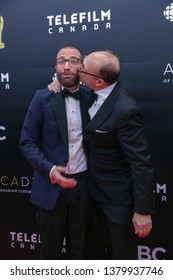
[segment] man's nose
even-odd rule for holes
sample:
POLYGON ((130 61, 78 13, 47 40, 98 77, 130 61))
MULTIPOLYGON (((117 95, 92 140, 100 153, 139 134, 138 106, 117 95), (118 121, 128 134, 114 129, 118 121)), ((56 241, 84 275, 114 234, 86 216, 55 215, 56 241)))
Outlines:
POLYGON ((65 69, 68 69, 70 66, 70 64, 68 60, 66 60, 64 66, 65 69))

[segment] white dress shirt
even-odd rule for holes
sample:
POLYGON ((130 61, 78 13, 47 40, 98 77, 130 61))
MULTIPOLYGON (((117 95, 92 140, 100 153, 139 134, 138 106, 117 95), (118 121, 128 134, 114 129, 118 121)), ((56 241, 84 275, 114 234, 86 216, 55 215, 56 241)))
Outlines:
MULTIPOLYGON (((69 160, 67 164, 68 172, 68 174, 74 174, 88 170, 87 169, 87 161, 83 146, 83 139, 82 124, 82 120, 80 110, 80 104, 79 100, 76 99, 71 96, 65 98, 65 103, 67 119, 68 135, 68 142, 69 156, 69 160)), ((56 166, 54 165, 50 171, 49 177, 53 185, 55 183, 54 179, 51 176, 53 170, 56 166)))
POLYGON ((115 82, 115 83, 109 86, 108 87, 98 91, 95 91, 95 93, 97 97, 97 98, 94 102, 92 106, 90 107, 89 112, 90 118, 92 119, 98 110, 109 95, 113 89, 117 82, 115 82))
POLYGON ((80 102, 74 98, 72 97, 67 97, 66 99, 65 97, 65 102, 67 117, 68 134, 69 148, 69 160, 67 164, 68 170, 69 170, 68 174, 73 174, 81 172, 87 170, 87 161, 85 153, 83 147, 83 139, 82 126, 82 122, 80 110, 80 102))

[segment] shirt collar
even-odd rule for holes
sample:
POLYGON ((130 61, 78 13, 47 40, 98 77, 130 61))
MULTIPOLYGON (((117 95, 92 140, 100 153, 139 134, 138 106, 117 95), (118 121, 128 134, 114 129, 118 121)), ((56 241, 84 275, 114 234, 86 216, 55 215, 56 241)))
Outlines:
POLYGON ((109 86, 103 89, 96 91, 95 90, 95 94, 97 95, 97 100, 100 99, 104 99, 105 100, 111 92, 116 84, 118 82, 114 82, 116 83, 112 84, 109 86))
MULTIPOLYGON (((73 92, 79 91, 79 85, 78 88, 77 87, 74 91, 70 91, 73 92)), ((61 86, 62 90, 64 89, 64 86, 61 86)))

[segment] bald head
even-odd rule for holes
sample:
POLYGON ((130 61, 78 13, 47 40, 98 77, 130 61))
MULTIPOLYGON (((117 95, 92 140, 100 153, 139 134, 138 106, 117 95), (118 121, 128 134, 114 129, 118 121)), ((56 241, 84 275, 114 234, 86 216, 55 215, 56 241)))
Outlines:
POLYGON ((86 57, 85 59, 85 63, 86 67, 95 71, 97 71, 98 76, 102 77, 105 82, 109 84, 112 84, 117 81, 120 73, 120 62, 117 56, 113 53, 109 51, 95 51, 97 52, 93 52, 86 57))

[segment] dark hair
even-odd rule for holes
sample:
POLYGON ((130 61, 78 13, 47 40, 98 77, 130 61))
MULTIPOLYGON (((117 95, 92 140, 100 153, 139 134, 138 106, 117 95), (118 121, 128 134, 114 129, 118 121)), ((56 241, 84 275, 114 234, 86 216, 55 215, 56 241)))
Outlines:
POLYGON ((81 60, 83 62, 84 57, 84 53, 82 52, 80 48, 74 45, 66 45, 62 47, 61 47, 58 52, 63 49, 68 48, 75 49, 79 51, 81 60))

